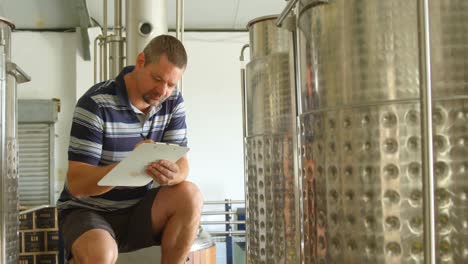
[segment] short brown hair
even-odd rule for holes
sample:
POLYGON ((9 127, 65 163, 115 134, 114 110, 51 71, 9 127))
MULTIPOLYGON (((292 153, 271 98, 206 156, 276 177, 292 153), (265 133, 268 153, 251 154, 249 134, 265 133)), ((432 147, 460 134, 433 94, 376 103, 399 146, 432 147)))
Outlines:
POLYGON ((154 63, 157 62, 161 55, 166 55, 168 60, 173 64, 179 68, 183 69, 187 64, 187 54, 185 49, 182 43, 176 38, 172 36, 168 35, 160 35, 153 38, 146 46, 143 51, 145 58, 145 66, 150 63, 154 63))

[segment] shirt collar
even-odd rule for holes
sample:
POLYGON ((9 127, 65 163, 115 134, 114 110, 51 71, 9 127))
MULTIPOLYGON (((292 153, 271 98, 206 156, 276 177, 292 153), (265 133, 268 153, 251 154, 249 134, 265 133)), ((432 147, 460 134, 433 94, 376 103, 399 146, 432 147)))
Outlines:
POLYGON ((124 67, 115 80, 117 85, 117 96, 121 102, 130 108, 132 106, 129 100, 127 89, 125 83, 124 76, 129 73, 133 71, 135 67, 133 66, 126 66, 128 67, 124 67))

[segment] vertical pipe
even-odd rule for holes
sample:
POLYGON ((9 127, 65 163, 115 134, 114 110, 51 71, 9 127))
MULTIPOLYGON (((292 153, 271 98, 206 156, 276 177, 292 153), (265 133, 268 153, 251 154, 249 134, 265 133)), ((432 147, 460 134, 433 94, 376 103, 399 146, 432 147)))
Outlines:
POLYGON ((6 64, 9 54, 9 46, 8 41, 6 38, 7 33, 3 30, 3 21, 0 24, 0 122, 0 173, 0 213, 0 263, 6 263, 7 258, 10 253, 7 249, 6 245, 8 236, 7 230, 8 226, 8 207, 7 198, 8 183, 7 178, 4 172, 6 170, 5 131, 5 107, 6 101, 5 97, 6 93, 7 79, 6 64))
POLYGON ((421 126, 423 135, 422 142, 423 180, 424 204, 424 251, 425 263, 430 264, 435 264, 436 262, 435 214, 435 210, 434 191, 435 187, 433 165, 433 154, 432 107, 432 87, 430 43, 429 5, 429 0, 418 0, 418 7, 419 37, 420 63, 420 83, 421 105, 421 126))
POLYGON ((180 40, 183 44, 184 38, 184 31, 185 29, 184 22, 185 24, 184 19, 184 0, 181 0, 181 15, 180 22, 181 26, 180 24, 181 29, 180 36, 180 40))
MULTIPOLYGON (((100 49, 100 80, 98 81, 102 81, 106 79, 105 77, 104 68, 104 61, 107 61, 107 58, 104 54, 104 45, 106 45, 105 40, 105 38, 101 38, 98 43, 99 43, 100 49)), ((102 35, 101 37, 103 37, 102 35)))
POLYGON ((246 107, 245 97, 246 95, 246 75, 245 70, 244 53, 247 48, 249 48, 249 44, 246 44, 242 47, 241 52, 240 58, 241 68, 240 72, 241 74, 241 86, 242 106, 242 120, 244 125, 243 134, 244 139, 247 135, 246 111, 245 107, 246 107))
MULTIPOLYGON (((300 167, 301 169, 300 148, 301 144, 300 137, 300 120, 299 116, 300 106, 300 81, 299 46, 298 37, 299 33, 298 20, 298 16, 295 16, 294 23, 295 27, 291 29, 292 33, 292 37, 290 39, 290 47, 292 47, 293 51, 290 55, 291 89, 291 104, 295 106, 291 112, 291 117, 294 121, 292 131, 293 154, 294 174, 294 178, 295 184, 294 189, 295 205, 294 209, 296 214, 295 217, 296 230, 295 245, 297 245, 295 253, 297 257, 296 261, 301 262, 303 245, 302 240, 303 236, 302 223, 302 189, 300 167)), ((298 5, 296 5, 297 9, 298 12, 298 5)), ((295 13, 299 15, 299 12, 295 13)))
MULTIPOLYGON (((225 219, 226 223, 225 228, 227 232, 226 239, 226 263, 229 264, 233 264, 233 243, 232 234, 229 232, 232 232, 232 228, 231 223, 232 217, 230 214, 226 213, 225 215, 225 219)), ((225 212, 230 212, 232 208, 232 204, 230 199, 225 199, 225 212)))
MULTIPOLYGON (((302 178, 306 175, 302 175, 301 168, 303 168, 302 159, 301 157, 302 153, 301 147, 302 143, 301 133, 305 132, 301 126, 300 116, 303 114, 302 109, 302 82, 301 75, 302 71, 301 67, 302 63, 301 42, 301 32, 299 20, 300 16, 296 15, 295 36, 294 34, 295 44, 294 46, 295 50, 295 56, 294 63, 296 75, 295 78, 295 84, 296 120, 296 135, 297 145, 296 151, 297 161, 295 161, 297 176, 297 197, 296 206, 298 217, 297 222, 300 235, 299 240, 299 263, 305 263, 306 260, 305 255, 305 250, 304 219, 303 215, 305 214, 304 209, 302 187, 303 189, 302 178)), ((300 13, 300 6, 298 3, 295 7, 296 14, 301 14, 300 13)))
POLYGON ((244 189, 245 197, 245 218, 246 222, 245 227, 245 238, 246 248, 245 253, 246 251, 245 257, 246 255, 245 263, 249 263, 249 260, 247 258, 249 255, 250 250, 249 249, 250 247, 248 242, 250 237, 249 229, 249 225, 247 221, 249 218, 249 213, 248 206, 249 202, 248 195, 248 189, 247 182, 248 178, 247 167, 246 168, 247 163, 246 152, 247 154, 246 145, 247 128, 246 115, 246 73, 244 59, 244 52, 249 46, 249 44, 245 44, 241 49, 240 62, 241 70, 240 68, 241 78, 241 88, 242 110, 243 137, 242 139, 243 143, 244 170, 244 185, 245 191, 244 189))
POLYGON ((180 2, 183 0, 176 0, 176 38, 180 40, 180 22, 181 6, 180 2))
POLYGON ((109 77, 113 78, 118 75, 118 73, 122 70, 124 66, 124 62, 122 30, 122 17, 121 0, 115 0, 114 18, 114 34, 108 37, 108 42, 110 46, 109 55, 109 77))
MULTIPOLYGON (((177 0, 176 3, 176 38, 180 40, 183 43, 184 20, 184 0, 177 0)), ((177 86, 181 93, 183 93, 183 82, 182 77, 179 81, 177 86)))
POLYGON ((121 4, 121 0, 115 0, 114 3, 114 33, 117 37, 121 37, 122 35, 122 18, 121 4))
POLYGON ((103 54, 101 56, 102 60, 101 62, 103 75, 101 80, 106 80, 107 78, 107 71, 108 67, 107 62, 107 36, 108 32, 107 17, 107 0, 103 0, 103 32, 102 34, 104 39, 102 48, 102 52, 103 54))
POLYGON ((94 69, 93 73, 94 77, 94 83, 97 83, 97 57, 98 59, 97 48, 98 44, 99 36, 95 38, 94 43, 94 53, 93 57, 94 69))

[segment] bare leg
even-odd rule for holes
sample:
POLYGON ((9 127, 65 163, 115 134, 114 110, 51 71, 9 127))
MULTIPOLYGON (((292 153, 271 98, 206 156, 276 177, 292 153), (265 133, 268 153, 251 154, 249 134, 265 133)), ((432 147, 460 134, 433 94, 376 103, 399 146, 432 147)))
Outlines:
POLYGON ((153 204, 152 211, 153 232, 156 234, 162 234, 162 239, 161 243, 162 255, 161 264, 182 264, 187 256, 195 238, 198 228, 203 202, 202 196, 199 190, 193 183, 186 181, 174 186, 162 187, 158 193, 153 204))
POLYGON ((73 264, 86 264, 90 263, 95 264, 113 264, 117 261, 118 251, 117 244, 111 235, 106 231, 102 229, 92 229, 82 234, 72 245, 73 264))

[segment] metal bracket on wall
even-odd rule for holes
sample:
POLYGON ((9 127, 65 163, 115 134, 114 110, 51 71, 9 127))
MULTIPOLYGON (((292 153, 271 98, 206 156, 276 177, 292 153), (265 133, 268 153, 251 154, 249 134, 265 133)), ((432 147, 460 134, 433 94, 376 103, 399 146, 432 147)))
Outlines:
POLYGON ((88 32, 88 28, 90 25, 90 19, 89 14, 86 3, 86 0, 77 0, 75 8, 76 8, 80 26, 79 28, 81 36, 81 44, 83 59, 87 61, 91 60, 90 49, 90 40, 88 32))
POLYGON ((29 82, 31 79, 31 77, 27 74, 18 66, 14 63, 10 62, 7 62, 7 72, 16 78, 16 82, 18 83, 22 83, 29 82))

